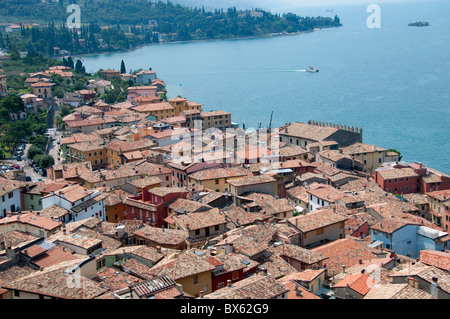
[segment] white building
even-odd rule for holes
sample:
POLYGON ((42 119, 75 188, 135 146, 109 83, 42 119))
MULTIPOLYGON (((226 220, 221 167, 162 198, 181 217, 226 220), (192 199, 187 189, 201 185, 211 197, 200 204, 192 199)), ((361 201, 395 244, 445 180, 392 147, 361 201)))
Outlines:
POLYGON ((21 210, 20 188, 20 184, 16 181, 2 179, 0 189, 0 218, 6 217, 7 212, 16 212, 21 210))
POLYGON ((71 212, 71 215, 67 216, 65 222, 76 221, 82 220, 91 217, 96 217, 105 220, 105 207, 104 200, 106 196, 99 191, 94 189, 87 189, 80 185, 76 184, 76 185, 65 187, 42 198, 42 205, 43 209, 55 205, 62 207, 71 212))

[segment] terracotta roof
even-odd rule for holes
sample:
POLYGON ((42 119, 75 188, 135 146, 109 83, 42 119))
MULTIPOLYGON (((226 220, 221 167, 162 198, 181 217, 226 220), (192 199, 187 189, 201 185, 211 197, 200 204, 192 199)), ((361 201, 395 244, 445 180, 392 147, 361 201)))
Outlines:
POLYGON ((99 271, 93 280, 101 284, 101 286, 110 291, 116 291, 125 288, 130 287, 128 286, 144 281, 137 277, 130 274, 125 273, 114 267, 109 267, 105 269, 100 271, 99 271))
POLYGON ((117 151, 126 152, 139 149, 146 149, 154 145, 155 144, 151 141, 146 139, 141 139, 136 141, 130 142, 128 142, 117 140, 111 142, 106 145, 105 148, 117 151))
POLYGON ((218 290, 203 297, 206 299, 274 299, 290 291, 272 276, 268 275, 254 275, 240 281, 233 283, 231 287, 225 287, 218 290))
POLYGON ((29 233, 17 230, 13 230, 5 233, 0 234, 0 247, 3 245, 9 246, 13 247, 20 246, 30 241, 34 241, 38 238, 34 235, 29 233))
POLYGON ((364 299, 436 299, 430 294, 422 290, 413 288, 408 284, 375 284, 371 289, 365 296, 364 299))
POLYGON ((281 256, 285 256, 298 261, 304 264, 312 265, 313 264, 318 263, 327 259, 328 257, 319 252, 313 251, 296 245, 288 244, 284 244, 271 248, 270 250, 281 256))
POLYGON ((384 179, 386 179, 407 178, 417 177, 419 176, 414 170, 414 169, 407 167, 409 168, 404 168, 382 169, 378 169, 377 171, 380 176, 384 179))
POLYGON ((83 276, 72 275, 67 272, 68 267, 75 266, 81 262, 78 260, 71 260, 54 265, 47 268, 42 271, 35 272, 29 275, 3 285, 3 287, 12 290, 16 290, 59 298, 66 299, 91 299, 104 293, 105 289, 101 288, 97 283, 83 276), (68 287, 67 282, 79 281, 78 285, 74 284, 73 287, 68 287))
POLYGON ((188 175, 188 178, 194 179, 198 181, 202 181, 216 179, 236 177, 249 176, 249 172, 241 167, 234 167, 230 168, 213 168, 201 170, 194 173, 188 175))
POLYGON ((142 237, 161 245, 178 245, 185 242, 188 238, 188 233, 184 231, 178 230, 169 229, 153 227, 146 225, 144 227, 136 231, 135 231, 134 235, 142 237))
POLYGON ((175 280, 177 280, 206 272, 212 271, 215 267, 213 266, 202 257, 198 255, 191 250, 185 250, 176 256, 170 258, 166 258, 161 261, 150 270, 156 276, 165 275, 169 275, 175 280))
POLYGON ((70 128, 74 128, 87 126, 91 126, 110 123, 117 122, 117 120, 113 118, 109 117, 94 117, 96 118, 91 117, 91 118, 81 120, 71 121, 66 123, 70 128))
POLYGON ((107 181, 119 179, 123 179, 129 177, 133 177, 137 175, 135 171, 131 168, 125 167, 121 167, 120 169, 112 170, 103 170, 99 172, 90 172, 79 174, 79 178, 90 183, 99 183, 102 181, 107 181))
POLYGON ((278 279, 278 281, 284 285, 286 289, 290 290, 289 291, 287 295, 287 299, 322 299, 299 284, 295 282, 290 280, 286 280, 284 276, 283 278, 278 279))
POLYGON ((55 204, 44 209, 40 212, 40 216, 50 218, 54 218, 58 219, 68 214, 70 214, 70 212, 64 208, 59 206, 55 204))
POLYGON ((429 249, 425 249, 427 250, 421 250, 420 253, 420 261, 425 264, 434 266, 441 269, 446 271, 450 271, 450 253, 446 252, 442 252, 429 249))
POLYGON ((158 103, 148 103, 140 105, 133 107, 133 111, 134 110, 138 112, 151 112, 167 110, 173 110, 174 108, 174 106, 167 102, 160 102, 158 103))
POLYGON ((189 191, 184 188, 178 187, 154 187, 156 188, 151 188, 149 191, 149 193, 162 197, 168 195, 168 194, 179 193, 185 193, 189 191))
POLYGON ((268 274, 276 279, 289 275, 293 273, 297 272, 297 269, 295 268, 282 257, 276 254, 269 255, 271 256, 257 259, 260 260, 260 268, 264 269, 268 274))
POLYGON ((310 283, 311 282, 320 275, 325 272, 325 269, 305 269, 304 271, 290 275, 289 276, 290 279, 297 281, 310 283))
POLYGON ((61 227, 61 223, 45 217, 38 216, 32 213, 21 213, 23 214, 14 215, 10 217, 6 217, 0 220, 0 225, 5 225, 15 223, 25 224, 44 229, 48 231, 51 231, 57 228, 61 227))
POLYGON ((185 230, 195 230, 218 225, 226 224, 227 220, 223 214, 216 208, 210 210, 205 212, 198 212, 190 213, 175 215, 171 216, 175 223, 181 228, 185 230))
POLYGON ((217 111, 203 112, 201 113, 201 117, 209 117, 214 116, 227 115, 231 115, 232 113, 224 111, 219 110, 217 111))
POLYGON ((360 262, 358 260, 373 259, 375 255, 369 250, 350 237, 349 238, 339 239, 321 246, 311 249, 316 252, 319 252, 328 257, 326 261, 326 267, 329 275, 332 271, 334 274, 341 273, 343 264, 348 268, 360 262))
MULTIPOLYGON (((65 187, 61 189, 54 192, 54 194, 65 199, 66 200, 72 203, 76 203, 75 202, 93 194, 94 192, 93 190, 84 188, 84 187, 78 184, 73 185, 65 187)), ((51 194, 47 196, 53 196, 51 194)))
POLYGON ((266 175, 259 175, 257 176, 247 176, 245 177, 228 180, 228 183, 232 185, 237 187, 246 186, 265 183, 273 182, 277 181, 274 178, 266 175))
POLYGON ((195 212, 199 210, 209 210, 214 208, 206 204, 202 204, 201 202, 190 200, 189 199, 177 198, 177 199, 167 207, 171 210, 172 210, 176 211, 180 213, 191 212, 195 212))
POLYGON ((445 201, 450 200, 450 189, 446 189, 448 190, 442 190, 430 192, 426 193, 426 195, 439 200, 440 201, 445 201))
POLYGON ((56 241, 56 243, 65 243, 79 247, 87 250, 91 248, 95 247, 101 244, 102 240, 95 238, 84 236, 73 234, 69 234, 71 235, 66 235, 59 237, 56 241))
POLYGON ((343 192, 332 187, 327 185, 312 189, 307 190, 308 193, 316 197, 325 201, 333 203, 344 198, 347 195, 343 192))
POLYGON ((99 140, 95 140, 84 142, 80 142, 69 144, 68 147, 69 148, 82 152, 95 151, 104 149, 105 145, 104 145, 102 140, 98 139, 99 140))
POLYGON ((257 212, 248 212, 246 211, 242 208, 238 206, 229 206, 224 212, 225 215, 235 223, 236 227, 251 225, 252 224, 256 221, 263 221, 267 220, 271 218, 271 216, 257 212))
POLYGON ((363 153, 380 152, 386 151, 387 149, 382 148, 375 145, 366 144, 358 142, 348 146, 340 148, 343 152, 345 154, 351 154, 351 155, 363 153))
POLYGON ((281 129, 279 133, 281 135, 285 135, 299 137, 315 141, 321 141, 326 139, 339 130, 338 128, 326 127, 314 125, 311 125, 299 122, 294 122, 286 128, 281 129))
POLYGON ((17 189, 26 185, 26 183, 20 182, 20 181, 4 179, 5 178, 0 178, 0 184, 1 182, 2 186, 0 186, 0 196, 2 196, 11 192, 17 189))
POLYGON ((365 296, 370 290, 377 282, 375 278, 371 277, 366 274, 355 274, 353 275, 348 275, 342 280, 333 286, 333 288, 343 288, 348 287, 353 290, 362 295, 365 296))
POLYGON ((45 253, 32 260, 32 262, 38 265, 43 268, 46 268, 64 261, 75 260, 80 258, 75 255, 69 250, 64 247, 57 245, 45 251, 45 253))
POLYGON ((346 221, 347 217, 341 214, 333 212, 333 210, 329 209, 324 209, 322 210, 318 210, 307 214, 294 217, 290 218, 289 222, 293 224, 303 232, 307 232, 324 227, 338 223, 346 221))

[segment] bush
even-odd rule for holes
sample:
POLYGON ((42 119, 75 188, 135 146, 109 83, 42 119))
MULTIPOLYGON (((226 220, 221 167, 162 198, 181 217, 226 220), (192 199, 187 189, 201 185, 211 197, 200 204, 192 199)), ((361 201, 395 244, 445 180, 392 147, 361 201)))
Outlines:
POLYGON ((34 158, 39 155, 44 155, 44 153, 41 148, 34 145, 32 145, 28 150, 27 155, 28 159, 33 161, 36 162, 34 158))
POLYGON ((54 158, 50 155, 36 155, 34 159, 35 163, 42 169, 46 169, 51 166, 55 164, 54 158))

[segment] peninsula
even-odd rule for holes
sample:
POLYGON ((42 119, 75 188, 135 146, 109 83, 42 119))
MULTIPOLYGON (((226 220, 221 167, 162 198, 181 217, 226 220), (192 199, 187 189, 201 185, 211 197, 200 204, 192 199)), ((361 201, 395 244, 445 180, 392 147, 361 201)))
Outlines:
POLYGON ((12 0, 4 0, 5 4, 0 7, 0 21, 7 21, 5 28, 0 33, 0 46, 8 49, 43 54, 50 57, 124 51, 150 44, 167 42, 264 37, 272 35, 289 34, 311 31, 320 28, 338 27, 342 25, 338 16, 330 17, 304 17, 292 13, 274 14, 261 9, 239 10, 233 7, 227 10, 219 9, 208 11, 203 8, 191 8, 160 1, 155 2, 144 0, 108 0, 84 1, 78 4, 80 21, 80 28, 69 28, 67 24, 70 15, 67 11, 68 7, 73 1, 61 0, 57 3, 53 1, 38 1, 20 2, 12 0))

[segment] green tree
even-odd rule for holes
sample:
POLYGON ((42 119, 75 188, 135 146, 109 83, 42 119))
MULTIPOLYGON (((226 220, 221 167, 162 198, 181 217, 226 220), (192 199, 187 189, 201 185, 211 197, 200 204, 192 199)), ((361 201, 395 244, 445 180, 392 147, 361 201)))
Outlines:
POLYGON ((51 166, 55 164, 55 162, 54 158, 50 155, 36 155, 34 158, 34 162, 42 169, 46 169, 51 166))
POLYGON ((73 111, 70 106, 63 104, 62 106, 61 104, 60 111, 60 116, 63 118, 68 115, 72 113, 73 111))
POLYGON ((14 113, 18 113, 26 110, 26 108, 20 96, 16 94, 9 94, 1 100, 0 105, 0 109, 2 108, 7 109, 9 112, 14 113))
POLYGON ((42 155, 44 154, 43 150, 39 147, 33 145, 29 147, 27 154, 28 159, 34 161, 34 157, 38 155, 42 155))
POLYGON ((45 136, 41 135, 37 135, 35 136, 31 136, 29 139, 29 143, 35 146, 41 148, 39 149, 43 149, 47 143, 47 139, 45 136))
POLYGON ((124 61, 122 59, 121 63, 120 72, 123 73, 121 74, 126 73, 126 69, 124 61))

